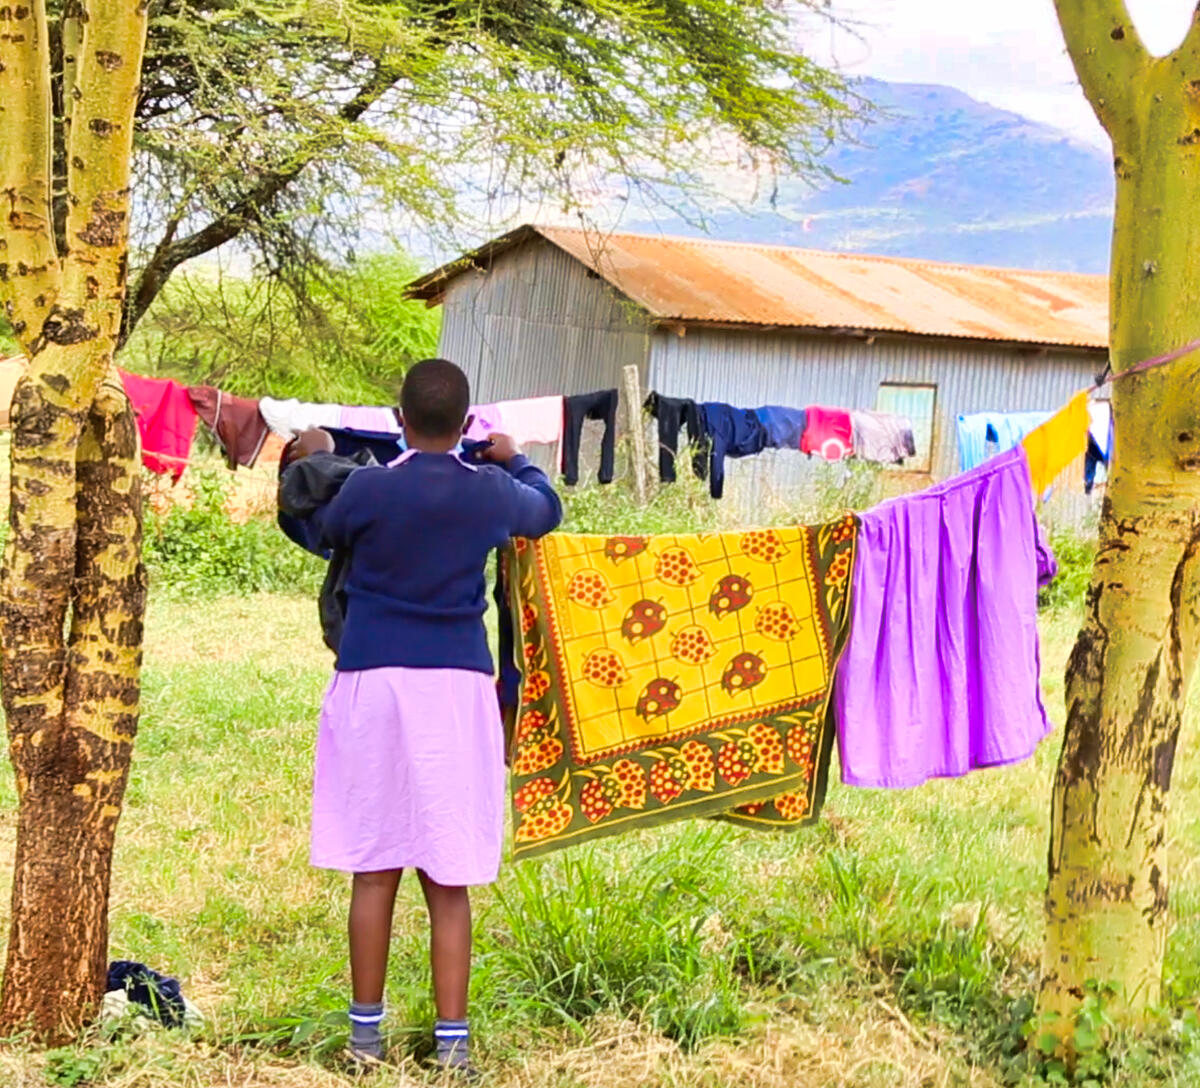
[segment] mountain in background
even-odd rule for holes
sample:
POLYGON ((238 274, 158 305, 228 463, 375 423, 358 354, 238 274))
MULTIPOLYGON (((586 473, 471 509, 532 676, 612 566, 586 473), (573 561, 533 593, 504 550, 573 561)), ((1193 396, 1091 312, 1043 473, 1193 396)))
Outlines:
POLYGON ((772 199, 764 198, 748 210, 720 210, 709 219, 707 232, 657 214, 652 223, 628 210, 619 229, 646 230, 851 252, 863 252, 952 262, 1103 274, 1108 270, 1113 198, 1112 164, 1104 152, 1050 126, 986 105, 955 89, 945 86, 888 83, 868 80, 860 88, 879 110, 874 122, 863 127, 856 140, 839 145, 823 160, 845 184, 832 182, 817 189, 798 181, 782 181, 772 199))

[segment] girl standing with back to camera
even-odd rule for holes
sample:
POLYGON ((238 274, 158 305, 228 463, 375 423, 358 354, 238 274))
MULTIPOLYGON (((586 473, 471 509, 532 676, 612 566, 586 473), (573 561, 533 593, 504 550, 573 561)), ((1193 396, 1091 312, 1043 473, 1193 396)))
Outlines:
MULTIPOLYGON (((416 364, 408 373, 400 396, 407 452, 390 467, 364 467, 350 474, 334 499, 311 516, 323 546, 347 552, 346 615, 333 678, 322 707, 315 766, 311 864, 354 874, 349 916, 351 1052, 362 1061, 381 1060, 384 986, 395 898, 403 869, 416 869, 430 913, 436 1062, 445 1068, 470 1070, 467 999, 471 952, 469 886, 492 883, 498 874, 503 834, 505 766, 504 740, 485 629, 485 563, 490 552, 516 536, 535 538, 551 532, 561 520, 562 506, 545 474, 526 460, 510 437, 495 434, 477 466, 456 455, 467 420, 470 392, 467 378, 453 363, 434 359, 416 364)), ((333 443, 324 432, 305 432, 300 441, 301 455, 328 456, 333 443)))

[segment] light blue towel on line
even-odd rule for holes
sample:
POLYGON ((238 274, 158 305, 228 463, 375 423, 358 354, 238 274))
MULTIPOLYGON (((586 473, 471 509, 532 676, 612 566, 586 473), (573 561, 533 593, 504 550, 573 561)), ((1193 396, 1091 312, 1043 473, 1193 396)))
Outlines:
POLYGON ((957 430, 960 458, 960 471, 969 471, 993 456, 1016 447, 1028 433, 1051 418, 1052 412, 984 412, 957 416, 957 430), (989 443, 994 443, 996 448, 989 448, 989 443))

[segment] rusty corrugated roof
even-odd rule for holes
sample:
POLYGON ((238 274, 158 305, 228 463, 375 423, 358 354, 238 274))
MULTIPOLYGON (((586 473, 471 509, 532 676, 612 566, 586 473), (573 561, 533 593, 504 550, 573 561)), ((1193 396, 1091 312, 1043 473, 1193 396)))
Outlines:
POLYGON ((486 267, 502 253, 538 235, 566 251, 660 321, 875 332, 1102 349, 1108 344, 1108 279, 1104 276, 1026 271, 687 238, 617 233, 604 234, 560 227, 525 226, 499 238, 480 249, 415 281, 409 295, 437 303, 449 281, 470 268, 486 267))

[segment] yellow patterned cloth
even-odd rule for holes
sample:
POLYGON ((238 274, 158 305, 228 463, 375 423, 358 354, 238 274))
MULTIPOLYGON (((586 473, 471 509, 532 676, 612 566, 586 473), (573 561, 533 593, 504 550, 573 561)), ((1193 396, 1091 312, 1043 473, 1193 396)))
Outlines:
POLYGON ((524 677, 512 744, 511 786, 517 856, 525 856, 671 819, 718 815, 755 826, 794 826, 814 820, 823 797, 832 735, 826 713, 833 670, 846 637, 857 521, 850 515, 828 525, 714 534, 638 537, 555 534, 536 542, 517 541, 504 563, 524 677))

